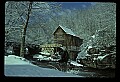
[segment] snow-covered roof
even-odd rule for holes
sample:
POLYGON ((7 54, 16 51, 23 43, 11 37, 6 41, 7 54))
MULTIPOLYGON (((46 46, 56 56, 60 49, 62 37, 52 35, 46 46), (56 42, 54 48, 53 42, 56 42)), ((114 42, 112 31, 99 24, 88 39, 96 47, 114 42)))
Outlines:
MULTIPOLYGON (((65 33, 76 37, 80 37, 78 36, 72 32, 72 30, 68 28, 64 27, 60 25, 58 26, 61 27, 64 31, 65 33)), ((53 32, 55 33, 55 32, 57 29, 53 32)))

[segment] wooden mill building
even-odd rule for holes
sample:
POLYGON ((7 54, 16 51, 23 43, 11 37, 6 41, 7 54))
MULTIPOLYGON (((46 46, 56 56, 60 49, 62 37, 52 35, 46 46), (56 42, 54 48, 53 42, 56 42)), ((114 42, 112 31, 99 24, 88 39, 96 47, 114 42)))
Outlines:
POLYGON ((54 43, 62 44, 63 47, 65 47, 69 54, 69 58, 72 60, 75 60, 77 56, 77 55, 80 51, 80 47, 83 42, 83 39, 82 39, 71 31, 71 29, 69 29, 60 25, 59 25, 53 33, 54 37, 54 43))

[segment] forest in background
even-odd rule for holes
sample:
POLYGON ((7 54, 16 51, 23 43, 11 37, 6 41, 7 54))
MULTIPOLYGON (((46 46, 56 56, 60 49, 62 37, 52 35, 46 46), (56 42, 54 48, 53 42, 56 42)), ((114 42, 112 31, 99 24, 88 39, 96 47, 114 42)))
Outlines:
MULTIPOLYGON (((116 3, 112 3, 108 2, 101 3, 99 2, 92 6, 86 9, 78 9, 72 10, 68 9, 66 10, 62 10, 61 6, 62 5, 58 3, 38 2, 33 2, 36 4, 33 4, 32 9, 30 16, 30 20, 29 20, 27 29, 26 34, 26 43, 37 44, 53 43, 53 34, 54 30, 59 26, 57 25, 61 25, 71 29, 74 33, 84 39, 84 46, 88 43, 92 42, 92 45, 97 46, 112 45, 116 45, 116 3), (39 5, 39 9, 38 7, 39 5)), ((9 41, 20 42, 21 40, 21 34, 22 26, 20 25, 24 25, 24 21, 26 21, 26 11, 28 7, 29 6, 25 6, 29 3, 25 2, 17 2, 11 1, 5 3, 5 41, 9 41)))

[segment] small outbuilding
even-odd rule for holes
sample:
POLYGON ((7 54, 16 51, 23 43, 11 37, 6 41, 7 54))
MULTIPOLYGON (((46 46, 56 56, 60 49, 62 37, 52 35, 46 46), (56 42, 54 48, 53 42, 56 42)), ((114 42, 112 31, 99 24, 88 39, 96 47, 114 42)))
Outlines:
POLYGON ((60 25, 59 25, 53 33, 54 37, 54 43, 62 44, 63 47, 66 48, 67 52, 68 50, 69 56, 69 57, 71 60, 75 60, 77 56, 77 55, 80 51, 80 47, 83 42, 83 39, 82 39, 71 31, 71 29, 64 27, 60 25))

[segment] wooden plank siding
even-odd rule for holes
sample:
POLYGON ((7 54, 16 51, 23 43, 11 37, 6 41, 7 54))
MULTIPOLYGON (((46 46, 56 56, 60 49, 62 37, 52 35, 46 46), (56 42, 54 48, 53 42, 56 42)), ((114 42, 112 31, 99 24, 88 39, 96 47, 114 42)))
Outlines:
POLYGON ((59 44, 63 44, 61 45, 65 46, 65 32, 61 29, 57 29, 55 34, 54 35, 54 42, 59 44))
POLYGON ((54 43, 62 44, 62 46, 66 48, 69 54, 70 59, 74 60, 78 52, 80 52, 80 45, 82 44, 83 40, 84 39, 80 39, 78 36, 74 36, 76 35, 72 32, 71 31, 71 30, 67 28, 64 29, 62 26, 59 26, 55 31, 53 34, 54 36, 54 43), (66 33, 66 32, 70 32, 71 33, 66 33), (68 31, 65 30, 67 29, 68 31))

